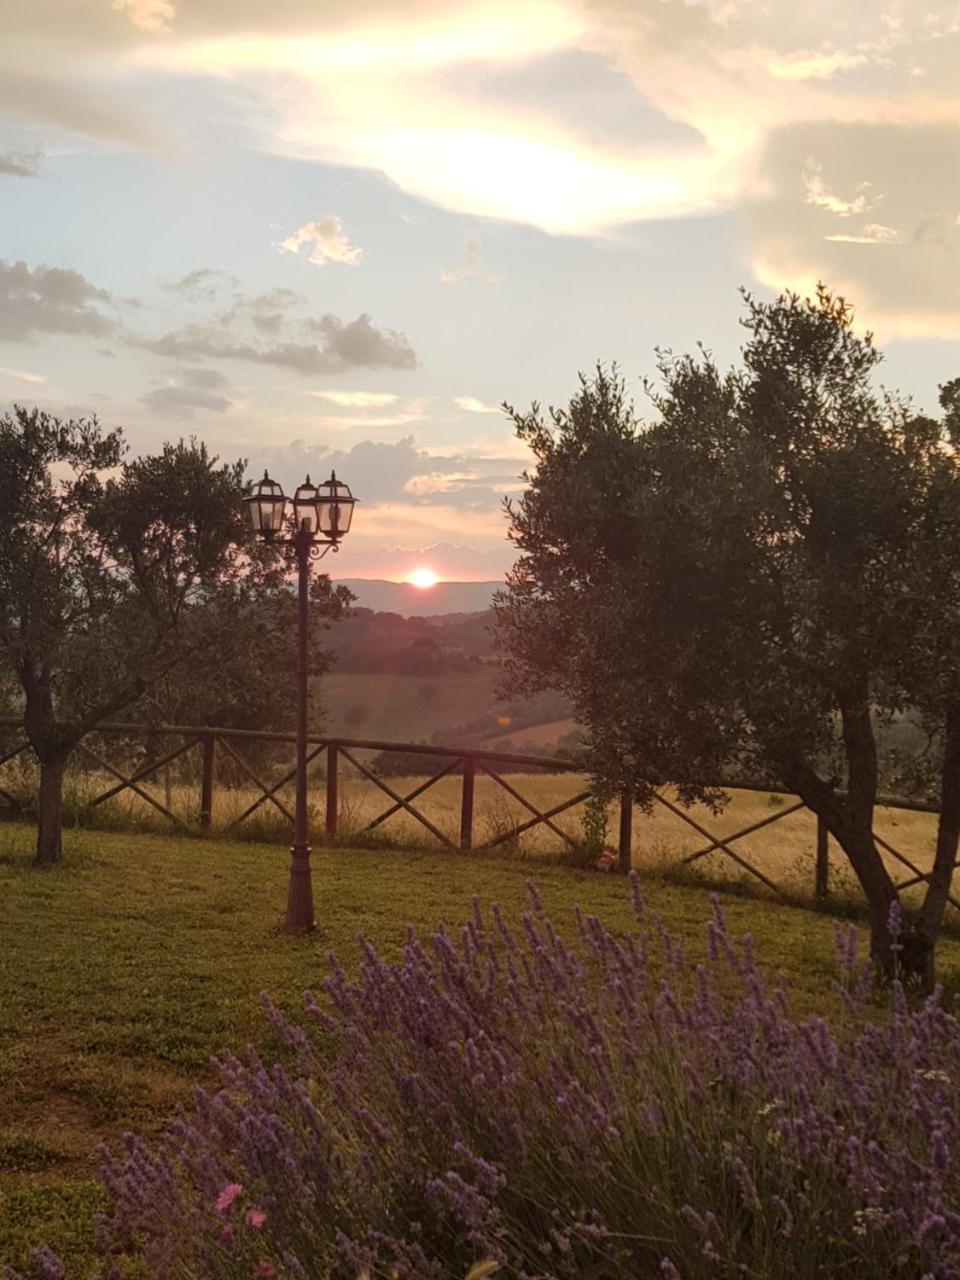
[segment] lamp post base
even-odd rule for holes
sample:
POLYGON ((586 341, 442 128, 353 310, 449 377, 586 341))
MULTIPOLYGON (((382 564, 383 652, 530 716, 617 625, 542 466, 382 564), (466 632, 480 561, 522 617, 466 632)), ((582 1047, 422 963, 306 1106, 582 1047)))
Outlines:
POLYGON ((306 933, 315 929, 314 909, 310 860, 310 845, 295 845, 292 849, 292 854, 285 925, 286 931, 292 933, 306 933))

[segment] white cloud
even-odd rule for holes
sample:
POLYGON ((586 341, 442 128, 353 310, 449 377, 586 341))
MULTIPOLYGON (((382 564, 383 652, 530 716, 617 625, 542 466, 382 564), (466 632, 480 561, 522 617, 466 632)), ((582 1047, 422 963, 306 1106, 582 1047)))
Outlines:
POLYGON ((39 172, 43 157, 42 153, 36 149, 17 149, 0 153, 0 175, 6 175, 23 178, 36 176, 39 172))
POLYGON ((176 15, 176 7, 172 0, 113 0, 113 9, 125 14, 134 26, 143 31, 153 33, 169 30, 176 15))
POLYGON ((434 494, 446 494, 448 504, 467 510, 499 512, 501 495, 517 486, 522 467, 502 450, 499 456, 478 454, 469 448, 448 456, 435 448, 419 448, 413 436, 376 440, 368 439, 334 448, 311 429, 310 440, 299 439, 284 447, 254 446, 252 466, 267 467, 272 475, 289 476, 307 471, 319 474, 333 467, 367 504, 406 502, 410 504, 429 503, 434 494))
MULTIPOLYGON (((474 70, 514 68, 519 76, 538 59, 578 48, 594 54, 602 38, 587 0, 468 0, 461 6, 423 3, 405 12, 403 19, 358 11, 352 27, 305 28, 296 38, 286 33, 238 33, 143 47, 134 54, 135 66, 242 81, 267 102, 259 115, 265 146, 288 155, 379 170, 407 191, 451 209, 529 224, 560 233, 591 232, 634 219, 684 214, 716 207, 718 189, 725 201, 727 181, 720 173, 713 180, 701 171, 716 169, 717 159, 701 149, 673 153, 654 138, 631 149, 614 143, 600 144, 575 124, 554 117, 533 98, 476 101, 467 90, 474 70)), ((598 51, 613 60, 624 41, 598 51)), ((633 108, 643 110, 645 90, 637 90, 633 108)), ((722 166, 736 171, 730 156, 722 166)))
POLYGON ((772 136, 762 164, 762 193, 744 207, 755 275, 771 287, 809 294, 821 279, 854 302, 860 324, 875 331, 882 342, 895 337, 960 338, 960 225, 955 221, 960 204, 960 126, 950 125, 908 125, 822 122, 780 130, 772 136), (816 156, 820 199, 809 200, 809 156, 816 156), (864 216, 867 206, 883 211, 873 222, 864 216))
POLYGON ((863 53, 852 54, 840 52, 796 50, 785 56, 775 56, 770 59, 769 68, 772 75, 778 80, 797 81, 816 79, 828 79, 838 72, 851 70, 864 65, 867 61, 867 55, 863 53))
POLYGON ((440 493, 444 494, 461 491, 476 478, 474 474, 467 472, 430 472, 411 476, 404 485, 404 492, 417 497, 440 493))
POLYGON ((341 416, 327 416, 320 418, 317 425, 337 431, 346 431, 361 427, 370 428, 392 428, 408 426, 423 420, 425 415, 422 409, 414 407, 392 414, 380 414, 341 416))
POLYGON ((877 201, 871 201, 869 194, 870 182, 858 182, 856 189, 857 195, 852 199, 846 200, 832 192, 827 186, 823 178, 822 165, 814 159, 809 159, 804 169, 803 175, 806 202, 824 209, 841 217, 848 217, 865 212, 877 201))
POLYGON ((445 284, 455 284, 467 280, 475 280, 485 284, 496 282, 500 277, 485 270, 482 244, 478 236, 468 234, 464 240, 461 263, 454 267, 442 267, 439 279, 445 284))
POLYGON ((467 536, 473 541, 481 538, 494 539, 503 544, 506 525, 503 513, 499 509, 465 511, 462 506, 435 504, 416 505, 396 502, 384 502, 363 507, 363 531, 367 536, 414 543, 428 535, 467 536))
POLYGON ((396 394, 388 393, 378 393, 362 391, 335 390, 308 391, 308 395, 327 401, 341 407, 359 407, 374 408, 383 407, 396 403, 399 398, 396 394))
POLYGON ((41 384, 47 381, 47 376, 22 370, 9 368, 0 367, 0 374, 13 379, 31 384, 41 384))
POLYGON ((315 221, 308 222, 279 243, 280 250, 296 254, 305 247, 309 248, 308 259, 312 264, 323 267, 328 261, 349 266, 359 265, 363 256, 363 250, 357 246, 351 245, 339 217, 334 215, 327 215, 315 221))
POLYGON ((487 414, 496 414, 501 412, 500 407, 486 404, 478 398, 467 396, 465 397, 454 397, 454 404, 462 410, 470 413, 487 414))
MULTIPOLYGON (((601 235, 635 221, 733 211, 746 234, 744 258, 761 278, 780 285, 818 277, 852 284, 854 293, 900 325, 939 316, 960 328, 960 295, 950 260, 954 158, 941 136, 960 122, 960 28, 955 0, 824 3, 799 0, 787 7, 761 0, 462 0, 328 0, 311 8, 300 1, 192 0, 180 26, 158 39, 147 29, 173 23, 173 0, 121 0, 126 21, 104 3, 82 6, 71 0, 33 0, 0 47, 0 106, 18 118, 143 146, 154 133, 139 116, 146 72, 224 82, 223 111, 240 113, 259 146, 274 154, 376 171, 413 196, 471 216, 507 220, 556 234, 601 235), (830 156, 830 134, 871 128, 895 141, 899 130, 931 140, 909 154, 898 153, 898 173, 869 173, 876 156, 830 156), (601 128, 614 83, 626 87, 611 129, 601 128), (790 173, 770 177, 769 156, 790 149, 790 173), (569 82, 546 89, 547 72, 567 58, 569 82), (884 282, 871 280, 862 259, 884 257, 884 282), (896 243, 857 224, 899 229, 896 243), (799 152, 790 145, 795 132, 818 135, 799 152), (862 242, 885 245, 884 254, 858 252, 862 242), (800 178, 810 155, 819 167, 800 178)), ((466 263, 445 266, 447 282, 482 278, 466 263)), ((335 258, 319 249, 322 263, 360 251, 346 239, 335 258)), ((313 240, 294 249, 316 252, 313 240)))
POLYGON ((835 234, 823 236, 825 240, 840 243, 868 244, 873 245, 895 244, 900 242, 900 234, 896 229, 879 224, 866 224, 860 234, 835 234))

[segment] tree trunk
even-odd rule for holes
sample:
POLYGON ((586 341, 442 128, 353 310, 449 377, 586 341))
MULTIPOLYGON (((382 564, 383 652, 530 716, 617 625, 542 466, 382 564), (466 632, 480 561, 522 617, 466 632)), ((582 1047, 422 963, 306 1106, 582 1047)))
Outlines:
POLYGON ((866 679, 855 682, 840 698, 843 738, 848 769, 848 791, 844 807, 844 830, 839 839, 855 871, 867 901, 870 926, 871 958, 879 974, 889 981, 897 975, 898 963, 890 928, 890 910, 897 897, 897 891, 878 851, 873 834, 874 813, 878 786, 878 765, 876 744, 866 679))
POLYGON ((34 865, 40 867, 57 865, 62 859, 63 785, 68 755, 40 760, 40 777, 37 844, 34 865))
POLYGON ((897 898, 897 890, 880 856, 871 832, 867 833, 847 826, 842 836, 837 837, 855 872, 866 899, 870 932, 870 957, 878 975, 885 981, 893 981, 902 965, 898 961, 894 946, 895 941, 890 928, 890 910, 897 898))
POLYGON ((934 862, 915 931, 910 940, 916 955, 912 959, 924 989, 930 991, 934 984, 934 962, 935 948, 951 886, 960 838, 960 704, 948 707, 945 718, 944 753, 941 777, 941 800, 934 862))
POLYGON ((872 829, 878 782, 878 767, 875 736, 864 682, 860 682, 841 699, 843 737, 848 771, 847 796, 840 795, 804 760, 794 757, 780 759, 777 765, 784 781, 825 824, 847 856, 863 891, 868 911, 871 959, 879 975, 888 981, 898 974, 906 955, 893 949, 895 941, 890 932, 890 910, 897 897, 897 891, 876 846, 872 829))

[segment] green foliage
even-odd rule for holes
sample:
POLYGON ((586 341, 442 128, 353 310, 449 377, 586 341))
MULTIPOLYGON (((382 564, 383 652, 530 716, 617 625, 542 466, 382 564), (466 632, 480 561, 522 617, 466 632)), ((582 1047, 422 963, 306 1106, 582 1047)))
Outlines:
POLYGON ((608 818, 607 801, 601 794, 594 792, 584 804, 582 815, 582 839, 586 850, 595 856, 602 852, 606 844, 608 828, 608 818))
MULTIPOLYGON (((295 665, 292 645, 278 662, 293 633, 294 603, 280 550, 259 543, 245 525, 241 501, 244 462, 222 464, 195 440, 164 445, 159 454, 125 461, 121 431, 106 431, 94 420, 65 421, 19 406, 0 420, 0 572, 0 701, 17 701, 11 685, 17 681, 25 733, 42 766, 38 858, 54 862, 59 855, 63 764, 78 743, 94 726, 151 693, 143 719, 283 726, 292 719, 295 665)), ((321 577, 313 583, 313 613, 319 622, 338 617, 351 596, 321 577)), ((327 665, 314 627, 316 671, 327 665)))
MULTIPOLYGON (((704 350, 693 356, 660 355, 661 389, 651 389, 658 418, 640 424, 617 370, 585 378, 566 411, 514 413, 516 428, 537 459, 528 490, 509 510, 520 559, 496 608, 513 690, 558 689, 571 698, 588 733, 590 769, 612 790, 631 785, 649 803, 653 788, 672 781, 686 800, 722 805, 718 783, 737 776, 768 777, 802 797, 845 848, 872 908, 878 958, 889 945, 884 921, 896 893, 871 836, 878 779, 875 721, 919 706, 943 733, 952 714, 960 762, 960 468, 944 442, 955 428, 960 383, 943 387, 944 424, 920 417, 894 395, 877 396, 869 380, 880 358, 869 336, 856 335, 847 303, 821 289, 813 302, 786 295, 768 305, 746 296, 744 368, 723 374, 704 350)), ((937 934, 960 826, 945 835, 928 904, 916 924, 927 949, 937 934)), ((960 764, 944 780, 960 795, 960 764)))

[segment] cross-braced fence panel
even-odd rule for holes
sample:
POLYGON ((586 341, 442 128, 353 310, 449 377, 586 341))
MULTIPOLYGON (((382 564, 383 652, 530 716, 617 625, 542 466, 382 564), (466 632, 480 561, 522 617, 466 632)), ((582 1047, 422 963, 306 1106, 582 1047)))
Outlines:
MULTIPOLYGON (((404 843, 418 840, 461 851, 589 852, 582 807, 594 796, 589 782, 571 761, 466 748, 310 736, 308 753, 310 823, 314 837, 345 843, 388 831, 404 843), (409 762, 408 775, 397 764, 386 774, 378 761, 385 753, 409 762)), ((70 779, 72 805, 81 820, 157 824, 183 833, 218 832, 285 839, 292 829, 295 740, 292 734, 201 726, 123 725, 102 725, 75 751, 70 779)), ((779 898, 812 895, 819 902, 853 884, 849 865, 822 825, 798 799, 748 785, 730 790, 731 803, 721 814, 682 805, 669 787, 657 792, 648 811, 637 810, 628 795, 614 803, 610 824, 617 869, 708 869, 712 878, 749 880, 779 898)), ((906 801, 877 808, 876 841, 900 892, 920 893, 932 866, 936 816, 928 806, 906 801)), ((15 720, 0 720, 0 809, 28 812, 37 774, 36 763, 15 720)), ((949 895, 950 906, 960 912, 960 886, 949 895)))

